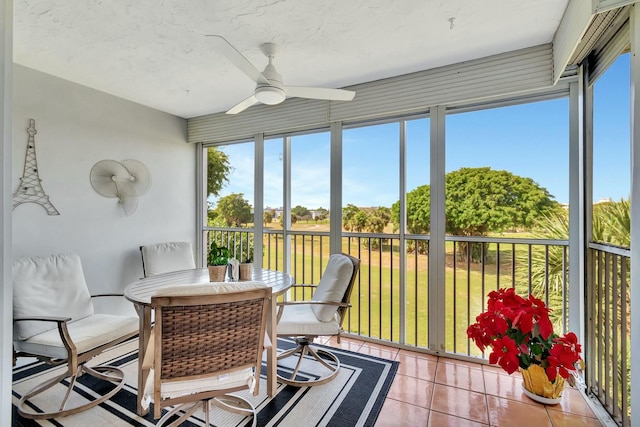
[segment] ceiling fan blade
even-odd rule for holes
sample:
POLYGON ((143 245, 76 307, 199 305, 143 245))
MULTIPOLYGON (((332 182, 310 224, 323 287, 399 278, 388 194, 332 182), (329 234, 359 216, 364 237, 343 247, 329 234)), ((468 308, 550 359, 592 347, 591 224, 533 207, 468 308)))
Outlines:
POLYGON ((254 97, 256 96, 251 95, 251 96, 245 99, 237 104, 227 111, 226 110, 226 114, 236 114, 250 107, 258 102, 258 100, 254 97))
POLYGON ((317 99, 343 101, 349 101, 353 99, 356 93, 357 92, 341 89, 322 88, 314 87, 285 86, 284 89, 286 93, 287 97, 295 97, 317 99))
POLYGON ((253 64, 222 36, 216 35, 206 35, 212 39, 215 49, 224 56, 234 65, 257 83, 269 84, 269 82, 266 78, 253 64))

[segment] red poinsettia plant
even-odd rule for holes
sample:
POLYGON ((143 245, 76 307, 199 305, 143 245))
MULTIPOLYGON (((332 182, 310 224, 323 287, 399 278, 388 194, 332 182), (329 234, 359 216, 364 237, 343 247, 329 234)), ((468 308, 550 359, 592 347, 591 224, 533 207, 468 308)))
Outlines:
POLYGON ((467 330, 468 337, 472 339, 481 351, 490 346, 492 350, 489 356, 489 362, 501 366, 509 375, 520 368, 526 369, 533 364, 539 365, 544 369, 549 380, 553 383, 558 375, 566 379, 572 385, 576 384, 573 373, 581 361, 581 347, 574 332, 569 332, 562 336, 555 334, 549 315, 550 310, 543 301, 530 294, 527 299, 517 295, 512 287, 490 292, 488 296, 487 310, 476 317, 476 323, 471 324, 467 330))

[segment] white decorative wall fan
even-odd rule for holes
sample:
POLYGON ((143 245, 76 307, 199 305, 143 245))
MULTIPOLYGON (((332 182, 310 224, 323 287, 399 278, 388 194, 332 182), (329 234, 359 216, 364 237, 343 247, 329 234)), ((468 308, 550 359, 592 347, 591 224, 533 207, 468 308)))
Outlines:
POLYGON ((90 178, 91 184, 95 191, 105 197, 116 198, 127 216, 131 215, 137 210, 138 204, 138 197, 144 195, 149 189, 151 185, 151 176, 147 167, 140 161, 130 159, 120 162, 113 160, 103 160, 96 163, 92 168, 90 174, 90 178))
POLYGON ((230 114, 236 114, 258 103, 273 105, 281 103, 288 97, 294 97, 314 99, 342 101, 351 101, 354 97, 356 92, 348 90, 313 87, 289 86, 284 85, 282 77, 276 70, 273 64, 273 60, 277 51, 277 45, 272 43, 265 43, 261 45, 261 50, 268 58, 268 64, 261 73, 253 64, 222 36, 216 35, 209 35, 213 41, 215 49, 256 83, 254 93, 234 106, 225 113, 230 114))

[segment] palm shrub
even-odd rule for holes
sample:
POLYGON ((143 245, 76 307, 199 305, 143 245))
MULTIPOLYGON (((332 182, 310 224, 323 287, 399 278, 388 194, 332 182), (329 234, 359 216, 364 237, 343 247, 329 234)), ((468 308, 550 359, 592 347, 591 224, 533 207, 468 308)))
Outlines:
MULTIPOLYGON (((549 288, 549 306, 557 309, 550 313, 553 323, 557 324, 561 321, 560 316, 563 310, 558 310, 562 305, 562 278, 568 275, 568 263, 563 262, 562 252, 564 248, 557 246, 551 246, 546 255, 544 245, 532 248, 531 260, 532 292, 537 294, 544 285, 546 273, 548 274, 549 288)), ((592 241, 628 248, 630 247, 630 200, 621 200, 617 202, 600 203, 594 206, 592 218, 592 241)), ((534 237, 549 239, 567 239, 569 232, 569 223, 567 211, 563 211, 546 215, 541 219, 533 233, 534 237)), ((628 404, 630 400, 630 389, 629 372, 622 372, 622 365, 618 364, 615 368, 615 373, 618 377, 618 384, 623 384, 622 378, 627 377, 627 388, 628 404)), ((630 298, 628 284, 626 289, 622 289, 618 300, 612 303, 617 305, 616 313, 621 314, 621 298, 626 298, 626 306, 630 307, 630 298)), ((526 281, 526 269, 518 269, 517 274, 520 282, 526 281)), ((518 257, 519 262, 524 266, 528 262, 525 254, 519 252, 518 257)), ((626 357, 627 369, 631 366, 629 353, 620 357, 626 357)), ((630 271, 626 270, 625 283, 630 283, 630 271)), ((630 330, 630 317, 627 315, 627 330, 630 330)), ((622 284, 622 277, 617 277, 617 283, 622 284)), ((628 348, 630 348, 628 337, 623 337, 627 342, 628 348)), ((620 348, 610 350, 618 353, 620 348)), ((618 323, 622 318, 618 317, 618 323)))
POLYGON ((630 204, 629 200, 621 200, 618 202, 612 202, 600 203, 594 207, 593 216, 593 240, 599 242, 608 243, 624 247, 630 247, 630 228, 631 224, 630 215, 630 204))
MULTIPOLYGON (((562 293, 564 280, 568 275, 568 265, 564 246, 533 245, 531 249, 531 293, 537 295, 547 295, 549 308, 562 308, 563 295, 562 293)), ((542 239, 552 239, 563 240, 567 239, 569 231, 569 223, 567 211, 562 210, 555 210, 543 215, 537 226, 531 232, 533 238, 542 239)), ((529 278, 527 269, 521 268, 516 270, 517 282, 521 284, 528 283, 529 278)), ((526 265, 529 261, 529 255, 527 251, 517 251, 516 256, 516 262, 520 265, 526 265)), ((562 310, 555 309, 550 312, 550 317, 554 325, 560 325, 562 310)))
MULTIPOLYGON (((534 245, 531 251, 531 292, 538 295, 545 295, 545 285, 548 284, 549 307, 561 308, 563 297, 562 293, 564 277, 568 277, 568 254, 564 253, 564 247, 556 246, 534 245)), ((628 200, 621 200, 617 202, 600 203, 594 206, 592 218, 592 240, 604 243, 625 247, 629 247, 630 241, 630 204, 628 200)), ((543 215, 531 233, 533 238, 564 240, 568 238, 569 232, 569 225, 568 210, 558 210, 549 212, 543 215)), ((527 283, 528 277, 528 271, 523 268, 517 270, 518 283, 527 283)), ((515 258, 520 265, 528 265, 528 253, 520 251, 515 258)), ((557 324, 560 320, 561 310, 556 309, 552 313, 552 321, 557 324)))

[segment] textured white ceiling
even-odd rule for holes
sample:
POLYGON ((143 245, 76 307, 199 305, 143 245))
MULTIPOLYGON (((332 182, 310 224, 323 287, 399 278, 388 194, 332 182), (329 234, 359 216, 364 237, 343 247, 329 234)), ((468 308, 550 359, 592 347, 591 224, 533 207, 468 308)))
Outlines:
POLYGON ((286 85, 311 86, 338 88, 551 42, 569 0, 214 0, 14 0, 14 62, 185 118, 224 111, 253 93, 254 83, 212 48, 208 34, 221 34, 262 71, 267 61, 259 48, 263 42, 273 42, 281 46, 274 62, 286 85))

